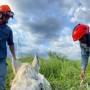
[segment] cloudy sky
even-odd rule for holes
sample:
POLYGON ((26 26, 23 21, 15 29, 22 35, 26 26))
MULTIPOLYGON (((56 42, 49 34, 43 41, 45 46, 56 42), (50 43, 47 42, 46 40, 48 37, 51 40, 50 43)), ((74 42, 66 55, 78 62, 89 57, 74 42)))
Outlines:
POLYGON ((82 0, 0 0, 0 4, 9 4, 11 7, 15 15, 14 14, 14 19, 9 21, 9 24, 13 31, 14 37, 15 46, 17 50, 16 49, 17 56, 20 54, 26 54, 33 53, 37 52, 42 55, 47 55, 45 54, 49 51, 53 51, 56 52, 61 53, 72 59, 76 59, 80 58, 80 50, 78 42, 73 42, 72 37, 72 31, 75 25, 79 23, 84 23, 89 25, 90 19, 90 0, 82 0))

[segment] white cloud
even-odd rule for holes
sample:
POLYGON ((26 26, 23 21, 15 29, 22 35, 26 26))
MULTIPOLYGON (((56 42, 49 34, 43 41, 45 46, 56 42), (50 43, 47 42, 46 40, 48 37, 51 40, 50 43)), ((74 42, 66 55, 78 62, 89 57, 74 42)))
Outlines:
POLYGON ((15 42, 17 43, 18 40, 20 40, 20 44, 19 44, 20 50, 21 51, 23 52, 24 50, 27 52, 34 50, 38 50, 40 53, 44 53, 44 51, 53 50, 59 52, 61 52, 70 57, 76 56, 79 55, 80 49, 78 45, 79 44, 74 44, 72 40, 71 33, 72 35, 71 27, 67 26, 70 24, 77 22, 85 22, 85 23, 89 22, 90 14, 90 9, 89 0, 86 1, 86 0, 49 0, 18 0, 20 1, 12 0, 13 1, 7 0, 0 0, 1 1, 8 1, 11 5, 13 10, 15 14, 16 24, 11 26, 14 32, 15 42), (63 51, 67 51, 68 52, 63 52, 63 51), (20 46, 21 45, 23 46, 20 47, 20 46))
POLYGON ((71 35, 71 33, 69 34, 66 33, 71 32, 70 28, 65 27, 65 28, 62 33, 62 34, 58 39, 51 42, 51 49, 49 50, 56 52, 61 53, 65 55, 69 58, 74 59, 80 59, 80 53, 81 55, 80 51, 79 42, 73 42, 71 35))
POLYGON ((83 6, 84 7, 81 7, 77 8, 77 9, 74 13, 74 15, 71 19, 71 21, 73 21, 85 23, 89 23, 90 22, 89 17, 90 19, 90 9, 83 6))

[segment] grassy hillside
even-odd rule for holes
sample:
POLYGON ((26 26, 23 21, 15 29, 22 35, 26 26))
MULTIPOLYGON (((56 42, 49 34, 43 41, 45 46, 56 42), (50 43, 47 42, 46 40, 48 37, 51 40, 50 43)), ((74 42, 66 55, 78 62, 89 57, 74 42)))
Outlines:
MULTIPOLYGON (((90 89, 87 89, 86 86, 82 87, 81 88, 79 83, 80 83, 79 75, 80 71, 80 62, 78 61, 72 61, 65 59, 65 58, 54 55, 50 55, 50 58, 47 60, 43 59, 45 58, 40 58, 41 69, 40 70, 41 73, 44 74, 44 75, 49 81, 50 82, 53 89, 54 90, 90 90, 90 89)), ((6 60, 8 61, 8 74, 6 79, 7 85, 7 90, 11 90, 9 89, 10 87, 10 81, 12 80, 13 76, 11 65, 10 60, 6 60)), ((90 82, 90 64, 89 64, 87 69, 86 80, 89 84, 90 82)), ((28 57, 24 58, 21 58, 22 63, 23 62, 27 62, 30 63, 32 61, 32 57, 28 57)))

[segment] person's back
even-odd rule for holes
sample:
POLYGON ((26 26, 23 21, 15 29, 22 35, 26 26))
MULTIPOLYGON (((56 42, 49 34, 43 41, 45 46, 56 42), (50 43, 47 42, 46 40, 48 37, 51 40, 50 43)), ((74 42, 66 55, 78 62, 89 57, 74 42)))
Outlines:
POLYGON ((87 46, 85 47, 90 47, 90 31, 89 33, 85 35, 81 38, 80 39, 79 41, 81 46, 83 46, 83 44, 87 46))

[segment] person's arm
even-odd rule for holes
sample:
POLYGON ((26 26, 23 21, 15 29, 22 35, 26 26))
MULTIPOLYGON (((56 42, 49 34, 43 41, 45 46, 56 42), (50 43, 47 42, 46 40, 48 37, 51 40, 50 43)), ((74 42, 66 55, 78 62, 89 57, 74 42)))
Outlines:
POLYGON ((11 52, 13 59, 16 60, 15 49, 13 39, 13 34, 11 29, 10 29, 8 38, 7 39, 7 43, 11 52))
POLYGON ((11 52, 13 58, 12 59, 12 66, 13 72, 15 75, 18 69, 18 68, 16 60, 15 49, 14 44, 10 45, 9 44, 9 48, 11 52))
POLYGON ((9 46, 13 59, 16 60, 16 57, 14 44, 13 45, 9 45, 9 46))
POLYGON ((11 59, 12 63, 12 66, 14 74, 17 72, 17 65, 15 52, 15 48, 13 40, 13 34, 11 30, 10 29, 9 35, 7 39, 7 43, 11 52, 12 56, 12 61, 11 59))
POLYGON ((18 63, 15 61, 17 60, 16 57, 14 44, 10 45, 9 44, 9 48, 11 52, 12 56, 12 61, 11 59, 12 62, 12 66, 13 72, 15 75, 18 69, 18 63))

